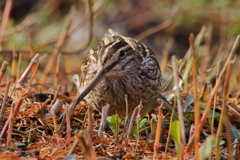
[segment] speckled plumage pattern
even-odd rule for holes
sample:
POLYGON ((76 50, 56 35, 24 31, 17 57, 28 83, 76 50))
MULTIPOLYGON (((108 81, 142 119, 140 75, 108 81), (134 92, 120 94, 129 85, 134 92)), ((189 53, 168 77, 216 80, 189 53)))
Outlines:
POLYGON ((113 115, 117 112, 120 117, 124 117, 126 114, 126 106, 124 96, 126 94, 128 95, 129 111, 130 116, 134 109, 141 101, 145 108, 155 98, 156 94, 160 91, 162 82, 160 68, 153 52, 143 44, 133 38, 125 37, 109 29, 108 31, 103 37, 102 41, 98 43, 90 50, 81 67, 81 79, 83 88, 87 86, 94 77, 99 69, 102 68, 107 71, 101 82, 92 89, 85 98, 89 104, 99 110, 107 104, 109 104, 109 115, 113 115), (120 55, 120 51, 124 51, 125 55, 120 55))

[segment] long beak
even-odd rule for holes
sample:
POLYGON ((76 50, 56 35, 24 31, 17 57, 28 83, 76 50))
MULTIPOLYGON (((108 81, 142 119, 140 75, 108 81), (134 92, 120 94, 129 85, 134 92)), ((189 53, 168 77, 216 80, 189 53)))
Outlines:
MULTIPOLYGON (((75 101, 72 102, 69 107, 69 113, 71 113, 75 108, 78 103, 93 89, 97 84, 101 82, 105 75, 108 71, 108 69, 107 68, 103 68, 101 67, 98 71, 94 78, 91 81, 88 85, 80 94, 75 101)), ((65 110, 60 117, 60 119, 63 118, 65 119, 66 110, 65 110)))
POLYGON ((88 85, 80 94, 77 98, 76 100, 76 104, 74 105, 76 105, 90 92, 95 86, 101 82, 107 72, 106 69, 105 69, 101 67, 98 71, 95 76, 88 85))
MULTIPOLYGON (((69 106, 69 113, 73 113, 72 112, 75 108, 78 103, 93 89, 96 85, 100 83, 106 74, 110 69, 111 68, 100 68, 95 76, 85 89, 80 94, 75 101, 72 102, 69 106)), ((66 116, 65 115, 67 111, 66 109, 61 115, 60 118, 61 120, 62 118, 62 122, 58 130, 58 131, 62 130, 62 128, 64 125, 66 120, 66 116)))

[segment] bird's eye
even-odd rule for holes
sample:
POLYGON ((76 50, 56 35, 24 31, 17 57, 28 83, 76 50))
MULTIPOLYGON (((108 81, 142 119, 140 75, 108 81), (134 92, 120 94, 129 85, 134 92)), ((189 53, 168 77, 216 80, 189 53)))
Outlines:
POLYGON ((125 50, 121 50, 119 56, 123 58, 124 56, 125 58, 126 54, 125 50))

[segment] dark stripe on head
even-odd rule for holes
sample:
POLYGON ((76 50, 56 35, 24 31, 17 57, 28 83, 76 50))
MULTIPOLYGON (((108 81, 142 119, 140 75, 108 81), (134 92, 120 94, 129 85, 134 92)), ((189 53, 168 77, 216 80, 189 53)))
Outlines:
POLYGON ((119 48, 124 47, 128 45, 125 41, 121 41, 117 42, 113 42, 116 44, 112 45, 114 43, 112 43, 107 47, 105 48, 107 49, 105 49, 103 54, 107 54, 106 55, 102 61, 103 61, 103 63, 104 65, 107 61, 108 60, 112 57, 119 48), (105 53, 106 52, 108 53, 105 53))

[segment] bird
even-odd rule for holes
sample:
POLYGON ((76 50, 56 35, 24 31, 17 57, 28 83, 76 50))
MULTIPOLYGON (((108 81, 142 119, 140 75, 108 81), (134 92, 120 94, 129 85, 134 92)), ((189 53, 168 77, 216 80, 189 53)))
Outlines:
POLYGON ((126 104, 124 95, 127 95, 128 99, 128 115, 130 116, 137 105, 138 106, 142 101, 143 108, 148 106, 156 97, 162 86, 162 76, 159 64, 152 50, 142 43, 135 39, 121 35, 109 28, 108 30, 104 35, 100 42, 93 46, 87 54, 81 66, 80 80, 82 91, 77 99, 75 105, 80 102, 83 98, 93 107, 100 112, 105 105, 109 105, 108 115, 110 116, 118 113, 119 118, 126 116, 126 104))

